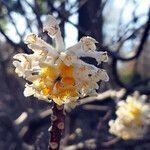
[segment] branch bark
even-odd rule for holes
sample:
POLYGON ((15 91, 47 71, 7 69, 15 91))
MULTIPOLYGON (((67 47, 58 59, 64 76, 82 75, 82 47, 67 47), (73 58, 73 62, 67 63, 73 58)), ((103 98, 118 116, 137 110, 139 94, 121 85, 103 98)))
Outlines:
POLYGON ((64 106, 62 105, 63 106, 58 106, 58 105, 54 103, 53 108, 52 107, 53 114, 51 119, 52 121, 52 125, 50 129, 50 137, 49 146, 49 150, 59 150, 61 138, 64 130, 64 123, 65 119, 64 110, 64 106))

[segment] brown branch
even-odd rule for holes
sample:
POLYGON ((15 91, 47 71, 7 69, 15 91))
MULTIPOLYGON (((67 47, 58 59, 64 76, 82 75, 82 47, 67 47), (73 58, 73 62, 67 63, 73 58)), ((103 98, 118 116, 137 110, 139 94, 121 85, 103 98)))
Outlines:
MULTIPOLYGON (((145 83, 145 81, 141 81, 134 84, 126 84, 121 80, 119 75, 118 72, 117 67, 117 63, 119 60, 124 61, 128 61, 136 59, 138 59, 138 58, 143 50, 144 45, 147 40, 149 34, 150 26, 150 10, 149 10, 147 23, 146 23, 144 31, 142 36, 141 41, 137 49, 137 51, 135 55, 127 58, 121 56, 117 53, 107 49, 106 47, 105 50, 111 55, 112 59, 112 65, 111 63, 112 69, 112 73, 114 77, 115 82, 121 87, 126 89, 127 91, 127 93, 133 92, 135 90, 140 90, 138 91, 142 94, 146 94, 150 93, 150 90, 147 88, 142 89, 138 88, 137 87, 141 84, 145 83)), ((146 79, 146 81, 149 81, 149 79, 146 79)))
POLYGON ((150 9, 148 15, 148 20, 147 20, 145 28, 143 34, 141 38, 141 41, 137 49, 137 51, 135 55, 127 58, 121 56, 115 52, 114 52, 110 50, 108 49, 110 48, 104 47, 104 48, 112 57, 114 60, 129 61, 135 59, 139 58, 138 57, 141 53, 143 49, 143 47, 145 43, 147 40, 149 34, 150 26, 150 9))
POLYGON ((99 120, 97 127, 96 141, 97 145, 96 143, 97 147, 97 149, 101 149, 102 145, 102 142, 101 142, 103 139, 103 134, 101 132, 105 130, 106 125, 104 124, 108 124, 108 120, 109 120, 112 114, 112 110, 110 109, 108 109, 108 110, 102 119, 99 120))
POLYGON ((5 38, 15 49, 19 48, 19 45, 11 40, 5 33, 2 29, 3 28, 0 28, 0 32, 5 38))
POLYGON ((52 121, 52 125, 50 131, 50 137, 49 146, 49 150, 58 150, 60 146, 60 142, 64 129, 64 123, 65 119, 64 112, 64 106, 62 105, 63 106, 58 106, 58 105, 54 103, 53 108, 52 107, 53 114, 51 119, 52 121))
POLYGON ((16 43, 9 38, 5 33, 1 27, 0 28, 0 33, 4 36, 8 43, 14 47, 14 49, 18 50, 18 49, 22 48, 20 49, 24 50, 25 53, 29 53, 29 51, 27 50, 29 50, 27 46, 26 47, 26 43, 25 45, 22 41, 20 43, 16 43))

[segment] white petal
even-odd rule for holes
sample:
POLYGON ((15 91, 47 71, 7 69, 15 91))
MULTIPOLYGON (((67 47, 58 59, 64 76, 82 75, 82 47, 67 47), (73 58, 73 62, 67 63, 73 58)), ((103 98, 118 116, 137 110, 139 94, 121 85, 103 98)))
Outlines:
POLYGON ((99 43, 93 38, 88 36, 87 37, 83 37, 79 40, 82 42, 82 46, 83 50, 87 51, 90 50, 94 50, 92 51, 96 50, 96 46, 95 43, 99 43))
POLYGON ((32 87, 31 85, 26 84, 25 87, 24 92, 24 96, 26 97, 30 97, 28 96, 34 95, 35 91, 32 87))
POLYGON ((26 54, 22 53, 20 53, 15 55, 14 54, 13 58, 21 61, 26 61, 26 54))
POLYGON ((37 36, 36 35, 34 37, 33 35, 32 33, 27 39, 28 39, 27 42, 28 40, 27 44, 28 42, 28 47, 34 51, 35 53, 38 52, 38 53, 45 52, 49 53, 49 55, 51 55, 53 57, 58 57, 58 52, 50 45, 43 40, 37 36), (33 36, 34 38, 34 40, 30 40, 33 38, 30 36, 33 36))
POLYGON ((47 31, 50 36, 53 36, 58 32, 59 28, 57 20, 52 16, 50 15, 48 15, 47 19, 43 26, 43 31, 47 31))
POLYGON ((43 31, 47 31, 49 36, 55 39, 56 47, 57 50, 60 51, 64 51, 65 49, 64 43, 63 40, 59 26, 57 21, 53 16, 49 15, 47 18, 47 19, 44 25, 43 26, 43 31))
POLYGON ((106 71, 102 69, 99 69, 98 74, 101 80, 105 81, 109 81, 109 77, 106 71))

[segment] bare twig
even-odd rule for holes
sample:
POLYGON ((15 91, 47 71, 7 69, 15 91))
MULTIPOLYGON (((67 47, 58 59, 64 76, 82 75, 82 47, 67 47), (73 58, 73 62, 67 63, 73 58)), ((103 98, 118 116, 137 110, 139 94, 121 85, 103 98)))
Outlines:
POLYGON ((115 138, 107 142, 103 142, 102 145, 103 149, 105 147, 106 148, 110 148, 108 147, 114 148, 114 147, 116 148, 119 147, 117 148, 122 147, 130 147, 134 146, 135 147, 142 144, 149 144, 150 143, 150 139, 148 138, 136 140, 124 141, 118 138, 115 138))
POLYGON ((49 146, 49 150, 58 150, 60 146, 60 142, 62 135, 62 134, 64 130, 64 122, 65 118, 64 113, 64 106, 62 105, 63 106, 58 106, 58 105, 54 103, 54 105, 52 109, 53 113, 51 120, 52 120, 52 125, 50 129, 50 137, 49 146))
POLYGON ((148 17, 149 15, 148 20, 146 24, 145 31, 144 29, 143 35, 141 39, 141 41, 137 50, 136 54, 133 56, 126 58, 123 57, 119 55, 115 52, 113 52, 106 48, 107 52, 115 59, 123 61, 128 61, 138 58, 138 57, 141 53, 143 49, 143 47, 148 37, 149 32, 150 28, 150 10, 148 15, 148 17))
POLYGON ((83 149, 90 150, 95 150, 96 148, 96 143, 95 139, 88 139, 88 140, 72 145, 68 146, 63 149, 68 150, 79 150, 83 149))
POLYGON ((102 101, 108 98, 114 98, 112 97, 120 98, 124 95, 125 91, 124 89, 119 90, 121 91, 109 90, 104 92, 97 95, 98 96, 88 97, 84 98, 79 101, 78 105, 82 105, 96 101, 102 101))

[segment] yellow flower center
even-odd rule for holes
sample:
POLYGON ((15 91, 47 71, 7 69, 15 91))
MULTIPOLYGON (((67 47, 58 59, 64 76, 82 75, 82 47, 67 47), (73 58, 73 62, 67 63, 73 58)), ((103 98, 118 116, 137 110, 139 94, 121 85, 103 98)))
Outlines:
POLYGON ((141 117, 141 112, 140 107, 139 107, 134 104, 135 103, 131 101, 129 102, 128 103, 128 111, 129 109, 128 113, 129 117, 131 117, 132 118, 130 122, 126 123, 130 126, 132 124, 139 126, 143 125, 142 124, 142 121, 140 115, 141 117))
POLYGON ((37 86, 37 89, 42 92, 43 95, 49 97, 47 98, 53 99, 53 101, 59 105, 62 105, 68 98, 73 97, 78 97, 78 93, 75 86, 74 72, 73 74, 74 69, 73 66, 67 66, 63 63, 60 63, 62 64, 56 66, 42 65, 40 73, 39 72, 40 78, 35 81, 37 86))

